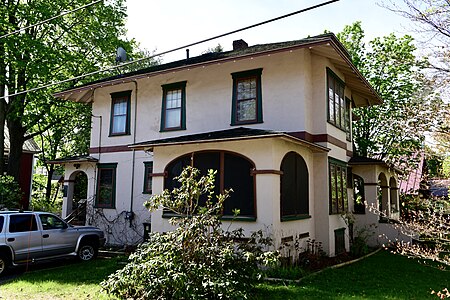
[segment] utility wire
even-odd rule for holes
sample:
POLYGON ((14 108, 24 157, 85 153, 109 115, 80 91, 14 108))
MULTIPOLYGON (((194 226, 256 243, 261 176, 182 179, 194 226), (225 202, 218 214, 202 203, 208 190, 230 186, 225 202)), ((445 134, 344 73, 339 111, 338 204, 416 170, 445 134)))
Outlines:
POLYGON ((39 22, 35 24, 30 25, 16 30, 6 34, 2 36, 0 36, 0 39, 16 34, 27 29, 42 25, 60 17, 83 9, 96 4, 103 1, 104 0, 99 0, 93 2, 77 8, 69 11, 65 11, 60 14, 45 20, 39 22))
POLYGON ((89 76, 101 73, 122 67, 128 65, 150 59, 159 56, 183 49, 226 36, 239 32, 253 28, 273 22, 282 19, 298 14, 305 12, 324 6, 340 1, 341 0, 331 0, 315 5, 287 14, 274 18, 258 23, 215 36, 202 40, 159 53, 146 57, 107 68, 95 71, 81 75, 73 77, 69 79, 47 84, 26 90, 7 95, 0 98, 1 99, 5 99, 5 98, 19 95, 39 90, 64 83, 83 78, 89 76))

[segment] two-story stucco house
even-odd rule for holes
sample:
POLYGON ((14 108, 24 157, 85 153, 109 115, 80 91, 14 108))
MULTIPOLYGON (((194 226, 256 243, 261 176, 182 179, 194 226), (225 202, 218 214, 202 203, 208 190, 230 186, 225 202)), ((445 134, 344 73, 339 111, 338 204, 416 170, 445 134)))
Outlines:
POLYGON ((240 209, 240 214, 232 223, 230 228, 243 227, 247 233, 261 229, 272 235, 276 245, 293 237, 305 242, 308 238, 320 241, 328 254, 334 255, 349 248, 349 230, 342 216, 347 210, 357 214, 357 222, 363 226, 380 223, 379 217, 370 214, 366 208, 358 204, 362 199, 385 211, 389 217, 395 217, 398 205, 397 180, 393 171, 381 161, 353 157, 351 128, 352 108, 379 104, 382 100, 351 62, 348 53, 332 33, 295 41, 249 46, 242 40, 233 42, 233 51, 206 54, 113 77, 57 93, 57 98, 92 104, 93 114, 89 156, 53 161, 65 165, 65 181, 64 216, 71 212, 75 176, 84 172, 88 178, 87 223, 103 227, 111 244, 132 244, 143 240, 144 223, 151 223, 151 230, 161 232, 172 230, 168 220, 171 215, 165 211, 147 212, 142 204, 151 196, 173 186, 173 177, 178 175, 184 166, 192 165, 203 171, 217 169, 216 192, 230 188, 234 190, 223 209, 226 226, 234 208, 240 209))

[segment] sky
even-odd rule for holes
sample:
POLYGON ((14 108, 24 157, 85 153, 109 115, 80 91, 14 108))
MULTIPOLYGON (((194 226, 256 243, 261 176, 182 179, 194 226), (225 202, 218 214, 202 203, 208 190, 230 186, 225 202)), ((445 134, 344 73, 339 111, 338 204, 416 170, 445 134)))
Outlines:
MULTIPOLYGON (((327 0, 172 0, 127 0, 128 17, 127 21, 128 37, 136 39, 142 48, 159 53, 215 36, 312 6, 327 0)), ((219 44, 226 50, 231 50, 233 40, 243 39, 251 46, 257 44, 278 42, 301 39, 309 36, 321 34, 326 30, 336 33, 341 31, 345 25, 349 25, 356 21, 361 21, 368 41, 376 37, 384 36, 393 32, 400 36, 411 32, 413 26, 409 20, 390 11, 380 5, 388 0, 341 0, 334 3, 280 20, 189 48, 191 56, 199 55, 206 50, 219 44)), ((163 63, 185 58, 187 52, 183 49, 163 56, 163 63)), ((389 0, 401 5, 402 0, 389 0)))

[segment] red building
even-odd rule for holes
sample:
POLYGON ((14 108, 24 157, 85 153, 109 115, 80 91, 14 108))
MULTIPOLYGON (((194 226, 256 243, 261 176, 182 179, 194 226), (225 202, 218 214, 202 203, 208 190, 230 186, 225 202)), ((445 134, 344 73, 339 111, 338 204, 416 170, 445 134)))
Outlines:
MULTIPOLYGON (((25 141, 23 151, 20 164, 20 173, 19 184, 22 191, 23 195, 22 199, 20 203, 20 207, 24 209, 28 209, 30 203, 32 182, 32 178, 34 171, 34 158, 35 154, 41 151, 39 147, 36 142, 32 139, 25 141)), ((5 162, 7 166, 8 160, 10 146, 8 130, 5 130, 5 162)))

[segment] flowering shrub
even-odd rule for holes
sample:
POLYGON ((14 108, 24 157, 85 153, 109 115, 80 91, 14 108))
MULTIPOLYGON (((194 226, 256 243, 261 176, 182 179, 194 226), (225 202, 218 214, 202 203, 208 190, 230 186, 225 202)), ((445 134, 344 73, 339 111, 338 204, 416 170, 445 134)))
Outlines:
POLYGON ((214 196, 214 172, 210 170, 207 175, 197 180, 200 171, 188 166, 177 179, 181 186, 153 197, 144 205, 151 210, 162 208, 178 215, 169 221, 177 226, 174 231, 163 233, 152 232, 147 242, 138 247, 137 251, 130 256, 129 262, 124 268, 109 276, 102 284, 103 289, 108 293, 122 298, 143 299, 224 299, 247 298, 253 286, 262 275, 260 266, 276 263, 276 252, 265 251, 271 243, 270 239, 264 237, 261 231, 253 233, 250 238, 245 238, 243 230, 223 231, 221 224, 221 212, 228 193, 214 196), (207 195, 206 205, 202 208, 198 203, 201 195, 207 195))

